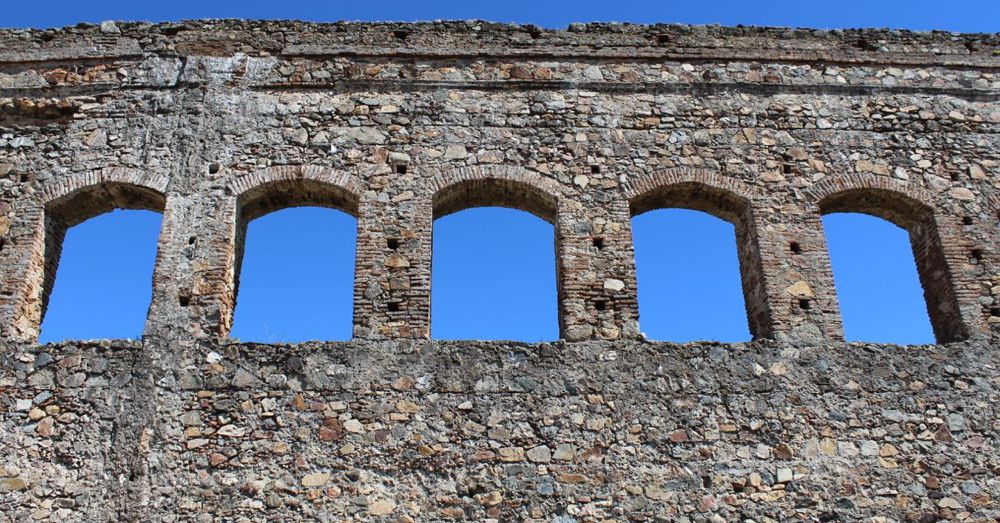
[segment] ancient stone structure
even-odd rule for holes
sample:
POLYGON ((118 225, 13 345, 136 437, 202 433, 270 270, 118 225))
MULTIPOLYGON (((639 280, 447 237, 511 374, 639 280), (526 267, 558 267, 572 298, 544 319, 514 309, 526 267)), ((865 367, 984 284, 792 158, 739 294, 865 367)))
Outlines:
POLYGON ((1000 249, 1000 35, 592 24, 561 31, 477 22, 409 24, 208 21, 173 24, 108 23, 45 31, 0 30, 0 521, 466 521, 585 522, 668 521, 995 521, 1000 515, 1000 249), (434 218, 475 205, 506 205, 529 211, 556 225, 561 341, 549 344, 428 341, 432 223, 434 218), (245 224, 261 214, 303 203, 339 208, 358 218, 354 340, 269 347, 229 340, 245 224), (735 223, 752 344, 653 344, 639 334, 630 216, 671 205, 702 210, 735 223), (66 228, 115 207, 163 212, 152 303, 142 341, 82 341, 40 346, 35 342, 66 228), (885 218, 909 230, 938 345, 910 347, 845 344, 820 217, 835 211, 860 211, 885 218))

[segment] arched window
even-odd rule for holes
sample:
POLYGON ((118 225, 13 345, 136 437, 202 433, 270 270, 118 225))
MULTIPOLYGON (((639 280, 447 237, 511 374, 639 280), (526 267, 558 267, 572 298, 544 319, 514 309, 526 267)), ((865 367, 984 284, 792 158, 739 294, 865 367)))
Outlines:
POLYGON ((126 338, 136 339, 141 336, 151 300, 154 263, 162 215, 156 212, 140 210, 116 210, 90 219, 68 229, 61 244, 61 254, 41 326, 40 343, 69 339, 126 338))
MULTIPOLYGON (((861 213, 887 221, 906 232, 913 256, 903 258, 913 259, 923 292, 926 309, 936 340, 941 343, 959 340, 966 336, 941 239, 932 209, 925 204, 907 195, 883 188, 856 188, 837 192, 820 200, 820 210, 825 215, 836 213, 861 213)), ((855 217, 828 217, 823 222, 833 228, 830 241, 837 242, 839 229, 842 224, 847 223, 853 232, 851 242, 856 246, 862 239, 858 232, 881 228, 885 231, 880 255, 884 255, 887 244, 893 237, 893 229, 887 229, 878 222, 855 217)), ((849 296, 839 298, 850 307, 853 300, 861 300, 867 304, 862 310, 894 307, 885 294, 869 286, 862 299, 849 296)), ((842 287, 848 292, 851 287, 845 287, 847 275, 838 261, 847 261, 849 255, 836 244, 830 246, 834 269, 835 282, 839 271, 838 295, 842 287)), ((854 313, 849 309, 844 311, 845 331, 849 339, 858 339, 854 326, 848 324, 854 313)), ((883 331, 875 336, 883 340, 886 335, 895 340, 931 341, 928 336, 903 338, 883 331)), ((923 320, 923 315, 910 315, 906 321, 918 324, 923 320)), ((870 271, 874 269, 866 263, 861 271, 870 271)), ((898 242, 901 231, 894 231, 898 242)))
POLYGON ((27 246, 31 259, 18 306, 16 331, 27 339, 38 338, 45 342, 67 339, 140 337, 147 316, 152 292, 153 270, 165 197, 159 189, 165 185, 164 179, 146 177, 132 171, 111 169, 60 181, 43 189, 41 193, 46 200, 39 214, 25 213, 39 217, 43 233, 32 238, 27 246))
POLYGON ((555 255, 552 225, 524 211, 494 207, 465 210, 436 220, 434 226, 432 277, 432 337, 440 339, 503 339, 527 341, 553 340, 559 338, 557 313, 555 255))
POLYGON ((844 327, 845 337, 848 341, 860 341, 911 344, 934 343, 934 337, 920 285, 918 273, 909 244, 909 237, 906 231, 885 220, 869 215, 853 213, 833 213, 824 216, 823 221, 844 327))
POLYGON ((444 188, 435 195, 433 205, 434 214, 431 315, 431 337, 442 339, 504 339, 526 341, 554 340, 559 337, 555 235, 556 202, 553 197, 526 183, 492 178, 459 182, 444 188))
POLYGON ((356 234, 357 227, 355 218, 339 210, 315 207, 298 207, 279 210, 256 219, 248 224, 239 278, 240 284, 231 336, 242 340, 262 342, 294 342, 310 340, 348 340, 352 334, 353 293, 356 234))
POLYGON ((737 183, 709 175, 667 171, 640 181, 629 190, 636 256, 640 330, 652 338, 685 341, 709 339, 719 341, 739 341, 770 336, 772 326, 753 214, 748 197, 726 187, 737 183))
POLYGON ((305 179, 293 179, 266 183, 244 192, 239 199, 237 254, 237 276, 233 286, 236 299, 231 336, 245 341, 268 342, 298 342, 310 340, 346 340, 352 337, 355 256, 357 237, 357 199, 353 194, 333 184, 305 179))
POLYGON ((704 212, 673 208, 649 211, 633 218, 632 223, 636 262, 641 331, 650 339, 680 342, 703 340, 731 342, 748 341, 750 337, 741 283, 735 229, 731 223, 704 212))

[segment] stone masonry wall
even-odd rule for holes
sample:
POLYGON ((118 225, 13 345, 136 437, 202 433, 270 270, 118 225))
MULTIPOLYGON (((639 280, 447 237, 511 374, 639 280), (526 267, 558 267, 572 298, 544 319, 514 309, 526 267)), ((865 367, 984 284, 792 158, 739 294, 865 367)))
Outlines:
POLYGON ((650 521, 996 521, 1000 516, 1000 346, 1000 35, 580 24, 563 31, 478 22, 308 24, 296 22, 198 21, 173 24, 107 23, 59 30, 0 30, 0 521, 544 521, 556 523, 650 521), (434 218, 483 204, 529 211, 555 225, 561 341, 546 344, 429 341, 431 233, 434 218), (332 206, 358 218, 353 341, 260 346, 229 339, 246 223, 263 214, 294 205, 332 206), (663 206, 708 211, 735 225, 751 344, 649 342, 640 335, 630 217, 663 206), (142 340, 79 341, 39 346, 36 339, 67 227, 119 207, 163 212, 150 311, 142 340), (845 343, 820 216, 830 212, 865 212, 908 230, 938 346, 906 347, 845 343))

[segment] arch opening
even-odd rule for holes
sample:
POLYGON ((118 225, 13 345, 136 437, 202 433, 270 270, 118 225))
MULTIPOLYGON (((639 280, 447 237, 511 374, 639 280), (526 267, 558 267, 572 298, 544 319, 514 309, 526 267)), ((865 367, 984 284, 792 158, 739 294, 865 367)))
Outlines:
POLYGON ((341 186, 317 180, 299 178, 268 182, 249 189, 240 195, 237 202, 237 224, 232 294, 232 329, 223 327, 231 337, 258 342, 298 342, 312 340, 336 341, 351 339, 353 332, 353 311, 357 239, 358 196, 341 186))
POLYGON ((80 188, 48 201, 44 206, 44 238, 40 254, 43 269, 36 287, 38 299, 33 309, 40 341, 103 337, 139 337, 148 312, 152 293, 153 271, 166 197, 157 190, 124 182, 107 181, 80 188), (63 274, 54 312, 50 315, 50 304, 61 265, 63 274), (68 265, 62 263, 68 236, 70 241, 68 265), (123 322, 107 321, 113 317, 120 317, 123 322), (103 284, 104 292, 92 284, 103 284), (82 321, 93 315, 93 321, 82 321), (110 286, 115 292, 106 292, 110 286))
POLYGON ((705 340, 728 342, 742 342, 751 340, 741 280, 735 228, 732 223, 701 211, 678 208, 659 208, 633 217, 632 224, 637 274, 640 329, 649 339, 678 342, 705 340))
POLYGON ((844 327, 845 339, 851 341, 909 344, 934 344, 934 336, 921 288, 917 269, 909 244, 908 232, 892 222, 869 214, 837 212, 823 215, 823 223, 844 327))
POLYGON ((336 341, 352 338, 353 293, 357 220, 351 215, 331 208, 311 206, 295 206, 268 213, 249 222, 246 227, 243 255, 238 277, 240 283, 236 299, 231 337, 246 341, 273 343, 315 340, 336 341))
MULTIPOLYGON (((830 195, 819 202, 820 211, 824 216, 824 227, 829 220, 825 216, 835 214, 858 214, 871 216, 889 222, 905 232, 908 237, 912 258, 923 294, 924 305, 937 343, 943 343, 965 339, 967 333, 961 317, 949 267, 934 212, 929 206, 912 197, 887 189, 862 188, 846 190, 830 195)), ((845 317, 845 329, 849 332, 849 317, 845 317)), ((873 301, 877 298, 869 296, 865 301, 873 301)), ((850 312, 844 312, 842 306, 842 313, 850 317, 850 312)), ((831 246, 831 259, 835 255, 831 246)), ((847 296, 847 302, 851 301, 853 297, 847 296)), ((868 222, 869 227, 876 222, 868 222)), ((837 272, 835 267, 835 284, 837 272)))
POLYGON ((483 172, 462 170, 439 177, 435 184, 438 188, 431 198, 432 225, 431 306, 431 337, 447 339, 501 339, 535 341, 558 339, 562 322, 560 303, 563 298, 559 269, 558 188, 531 172, 514 169, 497 168, 483 172), (503 322, 466 329, 477 324, 462 319, 473 307, 480 312, 474 319, 505 318, 503 322), (535 281, 533 285, 525 287, 525 281, 535 281), (467 268, 474 268, 473 272, 463 272, 467 268), (522 273, 512 272, 519 266, 522 273), (527 310, 535 311, 524 317, 527 310))
POLYGON ((554 226, 525 211, 497 206, 478 206, 449 214, 434 221, 432 258, 431 337, 438 339, 469 339, 508 340, 538 342, 558 339, 559 331, 554 231, 554 226))
MULTIPOLYGON (((659 229, 655 225, 650 228, 643 226, 656 224, 658 216, 670 216, 656 213, 649 217, 642 216, 652 211, 667 210, 698 211, 693 215, 687 215, 701 230, 719 239, 710 246, 727 259, 732 259, 726 246, 732 244, 727 238, 731 234, 735 239, 735 248, 743 306, 742 311, 745 326, 729 323, 725 330, 713 329, 710 338, 719 339, 721 335, 734 341, 771 336, 771 322, 764 285, 763 268, 756 235, 754 215, 748 198, 733 191, 698 181, 681 180, 654 186, 630 198, 629 204, 634 226, 639 226, 639 235, 646 236, 644 229, 659 229), (732 227, 730 234, 718 221, 725 222, 732 227), (714 222, 697 214, 706 214, 719 220, 714 222), (708 232, 713 228, 717 229, 714 233, 708 232)), ((644 304, 643 295, 650 296, 643 290, 651 288, 651 269, 656 263, 644 263, 643 269, 637 268, 640 330, 649 330, 650 320, 643 321, 643 313, 650 314, 649 302, 644 304)), ((637 262, 648 254, 644 238, 637 239, 633 230, 637 262)), ((681 335, 673 341, 688 341, 699 337, 689 333, 681 335)), ((728 313, 731 317, 739 318, 740 306, 733 306, 728 313)), ((721 291, 731 304, 734 291, 721 291)), ((672 277, 681 276, 681 272, 663 275, 672 277)), ((720 273, 724 275, 727 271, 724 263, 720 273)), ((707 248, 702 239, 699 249, 707 248)), ((732 265, 727 272, 732 273, 732 265)))
POLYGON ((153 272, 162 217, 160 213, 142 210, 115 210, 83 221, 67 229, 62 241, 49 296, 46 301, 40 329, 39 342, 44 343, 74 339, 137 339, 141 336, 152 297, 153 272))
POLYGON ((557 200, 555 196, 529 184, 513 180, 493 178, 464 180, 450 185, 436 192, 432 199, 433 219, 437 219, 469 208, 486 207, 500 207, 528 212, 552 224, 556 224, 557 200))

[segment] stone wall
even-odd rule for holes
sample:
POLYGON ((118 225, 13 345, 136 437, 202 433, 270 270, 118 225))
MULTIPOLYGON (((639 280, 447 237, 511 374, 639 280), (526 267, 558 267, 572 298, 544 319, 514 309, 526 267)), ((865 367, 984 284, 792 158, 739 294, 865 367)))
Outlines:
POLYGON ((278 520, 492 521, 995 521, 1000 515, 998 376, 1000 321, 1000 103, 1000 39, 997 35, 589 24, 558 31, 473 21, 410 24, 207 21, 160 25, 115 23, 42 31, 0 30, 0 521, 251 521, 278 520), (542 344, 429 341, 431 229, 435 218, 480 204, 517 207, 555 224, 561 342, 542 344), (358 217, 353 341, 282 346, 243 344, 229 338, 246 222, 294 204, 330 206, 358 217), (630 217, 660 207, 685 207, 710 213, 735 224, 752 344, 674 344, 646 342, 639 331, 630 217), (142 341, 71 342, 38 347, 37 336, 66 228, 115 207, 163 211, 152 302, 142 341), (820 217, 827 212, 866 212, 908 229, 938 346, 908 347, 845 344, 820 217))

